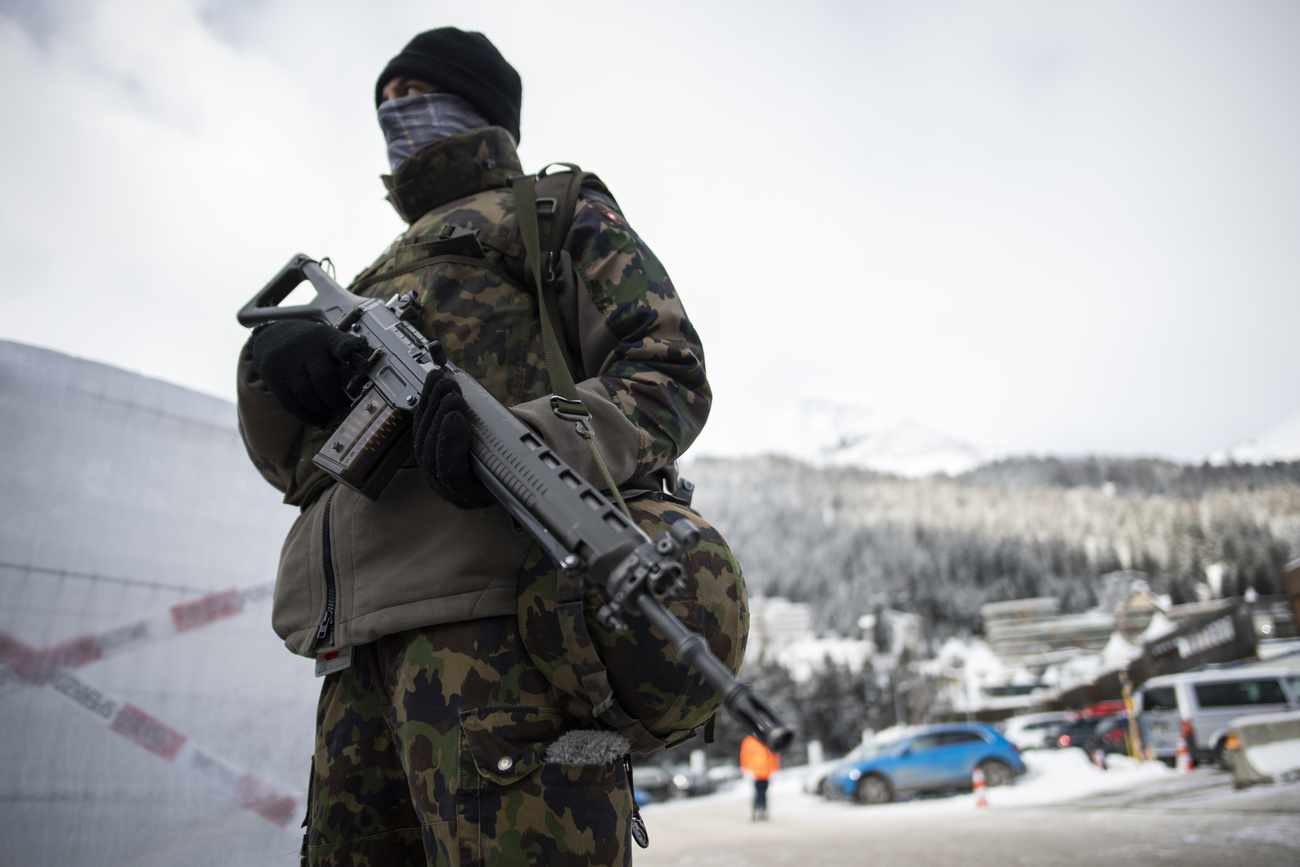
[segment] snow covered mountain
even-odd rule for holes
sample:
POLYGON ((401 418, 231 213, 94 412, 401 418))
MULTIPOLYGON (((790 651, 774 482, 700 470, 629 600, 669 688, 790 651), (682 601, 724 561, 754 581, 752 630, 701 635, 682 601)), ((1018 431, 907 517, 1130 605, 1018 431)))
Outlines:
MULTIPOLYGON (((824 400, 808 400, 799 405, 799 410, 768 421, 766 452, 788 456, 816 467, 849 467, 864 468, 908 478, 920 478, 937 474, 960 475, 983 465, 1010 457, 1008 453, 972 443, 907 419, 863 406, 840 404, 824 400)), ((1256 436, 1204 456, 1211 465, 1256 464, 1300 460, 1300 407, 1284 419, 1256 436)))
POLYGON ((942 473, 958 475, 996 458, 1000 455, 904 418, 892 416, 866 407, 842 405, 826 401, 805 401, 798 412, 789 415, 790 423, 779 434, 779 447, 773 450, 818 466, 843 466, 860 467, 912 478, 942 473))
POLYGON ((1300 459, 1300 407, 1283 420, 1267 429, 1256 437, 1245 439, 1224 449, 1213 452, 1206 459, 1213 465, 1223 465, 1228 463, 1249 464, 1262 464, 1300 459))

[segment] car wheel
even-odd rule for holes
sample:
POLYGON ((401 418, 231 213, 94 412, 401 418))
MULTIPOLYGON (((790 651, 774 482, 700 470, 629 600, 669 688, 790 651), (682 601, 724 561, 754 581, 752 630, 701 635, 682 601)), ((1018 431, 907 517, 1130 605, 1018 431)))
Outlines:
POLYGON ((1220 740, 1215 749, 1215 759, 1221 769, 1231 772, 1234 770, 1234 762, 1235 758, 1234 753, 1226 748, 1227 738, 1220 740))
POLYGON ((999 760, 986 760, 979 765, 983 772, 986 786, 993 787, 1012 784, 1013 774, 1010 767, 1005 763, 999 760))
POLYGON ((834 795, 834 787, 829 777, 821 780, 818 787, 819 792, 823 798, 832 798, 834 795))
POLYGON ((893 793, 889 783, 886 779, 876 774, 865 775, 858 783, 855 792, 856 800, 863 804, 881 804, 890 802, 893 798, 893 793))

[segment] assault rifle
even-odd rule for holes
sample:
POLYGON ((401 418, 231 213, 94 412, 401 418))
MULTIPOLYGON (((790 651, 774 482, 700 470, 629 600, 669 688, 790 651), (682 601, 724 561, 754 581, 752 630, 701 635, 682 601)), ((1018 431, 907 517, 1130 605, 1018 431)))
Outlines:
POLYGON ((440 344, 422 336, 423 308, 413 293, 383 301, 350 294, 309 257, 299 254, 240 310, 237 321, 248 327, 280 319, 310 319, 362 336, 372 349, 362 373, 346 386, 353 408, 312 462, 336 480, 375 500, 412 451, 411 411, 418 405, 426 376, 438 368, 458 384, 469 407, 472 438, 470 463, 476 475, 567 575, 585 574, 605 595, 598 616, 608 628, 626 629, 626 615, 641 614, 675 646, 680 662, 690 666, 721 694, 723 706, 748 730, 776 752, 787 746, 795 734, 754 690, 736 678, 710 651, 704 638, 688 630, 661 605, 682 589, 683 558, 699 542, 699 530, 688 521, 679 521, 653 541, 603 495, 550 448, 541 437, 512 414, 473 377, 449 361, 440 344), (306 278, 316 291, 311 303, 285 307, 277 306, 306 278))

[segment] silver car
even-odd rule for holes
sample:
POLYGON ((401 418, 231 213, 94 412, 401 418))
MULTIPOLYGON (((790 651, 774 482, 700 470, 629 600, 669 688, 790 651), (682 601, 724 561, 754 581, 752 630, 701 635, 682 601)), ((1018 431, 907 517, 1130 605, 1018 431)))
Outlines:
POLYGON ((998 725, 1004 737, 1022 750, 1044 748, 1049 740, 1053 740, 1064 726, 1078 719, 1079 714, 1070 712, 1043 712, 1010 717, 998 725))

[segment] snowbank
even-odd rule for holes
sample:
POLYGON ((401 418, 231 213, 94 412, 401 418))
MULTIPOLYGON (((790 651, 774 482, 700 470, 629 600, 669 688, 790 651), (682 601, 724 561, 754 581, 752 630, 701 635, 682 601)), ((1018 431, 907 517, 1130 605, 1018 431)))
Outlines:
MULTIPOLYGON (((986 789, 986 799, 990 809, 1056 804, 1094 795, 1119 793, 1145 786, 1154 781, 1175 777, 1176 773, 1161 762, 1140 762, 1121 756, 1108 756, 1108 771, 1095 766, 1081 750, 1068 749, 1056 751, 1029 751, 1022 755, 1029 771, 1012 786, 986 789)), ((802 790, 804 778, 815 769, 798 766, 780 771, 773 777, 769 797, 779 801, 781 815, 791 817, 824 815, 826 810, 858 810, 863 808, 851 802, 831 801, 802 790)), ((976 809, 972 793, 943 797, 918 797, 890 804, 870 807, 872 811, 886 810, 907 813, 923 811, 928 814, 966 812, 976 809)), ((707 797, 745 802, 752 797, 752 787, 747 783, 738 783, 707 797)), ((645 812, 669 812, 690 808, 698 799, 683 799, 642 807, 645 812)))

